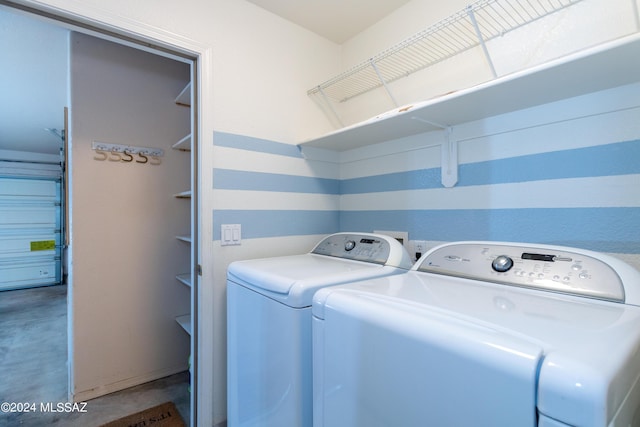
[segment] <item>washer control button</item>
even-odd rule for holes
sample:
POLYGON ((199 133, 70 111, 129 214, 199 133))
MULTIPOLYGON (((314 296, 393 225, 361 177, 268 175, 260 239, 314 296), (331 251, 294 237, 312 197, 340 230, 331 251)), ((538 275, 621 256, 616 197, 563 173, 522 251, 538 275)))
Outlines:
POLYGON ((497 272, 506 272, 512 268, 513 266, 513 260, 508 256, 504 255, 500 255, 493 260, 492 265, 493 270, 497 272))
POLYGON ((356 245, 355 241, 351 240, 347 240, 349 241, 346 241, 344 247, 347 252, 352 250, 354 249, 356 245))

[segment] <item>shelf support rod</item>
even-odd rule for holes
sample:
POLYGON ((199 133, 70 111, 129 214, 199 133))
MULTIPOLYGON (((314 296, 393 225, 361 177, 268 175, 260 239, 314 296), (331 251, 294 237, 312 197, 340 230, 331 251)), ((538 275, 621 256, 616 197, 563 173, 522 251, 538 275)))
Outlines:
POLYGON ((498 77, 493 63, 481 32, 474 13, 472 4, 467 7, 467 13, 473 25, 480 44, 483 50, 484 54, 492 73, 494 79, 498 77))
POLYGON ((396 107, 399 107, 399 105, 389 88, 386 82, 382 76, 380 72, 373 59, 374 58, 370 58, 370 63, 389 96, 393 102, 396 107))
POLYGON ((447 127, 444 131, 444 140, 441 146, 441 180, 443 187, 450 188, 455 186, 458 180, 458 170, 457 141, 452 141, 451 139, 452 127, 447 127))
POLYGON ((331 104, 331 103, 320 85, 317 88, 321 95, 323 99, 325 104, 329 107, 329 109, 332 113, 338 122, 341 128, 345 126, 337 113, 331 104))

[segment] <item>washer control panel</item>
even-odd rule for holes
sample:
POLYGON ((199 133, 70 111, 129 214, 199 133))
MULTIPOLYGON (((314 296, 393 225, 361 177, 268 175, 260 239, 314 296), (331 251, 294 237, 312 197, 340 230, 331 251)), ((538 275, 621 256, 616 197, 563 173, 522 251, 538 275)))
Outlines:
POLYGON ((625 302, 624 286, 616 271, 607 263, 578 249, 574 251, 569 248, 556 248, 544 245, 538 246, 520 246, 516 244, 464 243, 443 245, 426 254, 416 270, 421 271, 496 283, 544 290, 620 302, 625 302))
MULTIPOLYGON (((390 257, 392 250, 398 250, 388 238, 371 234, 338 233, 329 236, 323 240, 313 249, 312 253, 316 254, 380 264, 386 264, 390 257)), ((399 242, 394 242, 401 246, 399 242)))

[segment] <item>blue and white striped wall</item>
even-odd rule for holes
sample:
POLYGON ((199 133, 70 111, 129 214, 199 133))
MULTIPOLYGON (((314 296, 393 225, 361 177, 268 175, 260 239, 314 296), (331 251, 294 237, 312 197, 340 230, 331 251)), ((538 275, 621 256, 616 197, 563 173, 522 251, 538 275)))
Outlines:
POLYGON ((447 241, 476 239, 560 244, 607 252, 640 254, 640 84, 625 87, 533 108, 453 128, 452 139, 458 140, 459 180, 454 188, 443 188, 440 183, 440 148, 437 142, 442 135, 422 135, 382 144, 366 158, 366 152, 348 153, 343 160, 341 188, 341 229, 407 230, 411 240, 447 241))
POLYGON ((224 168, 217 164, 214 170, 214 193, 218 200, 214 214, 214 239, 219 239, 219 224, 242 223, 243 239, 286 236, 325 234, 338 231, 362 231, 385 230, 408 231, 410 240, 447 241, 476 239, 560 244, 606 252, 640 254, 640 84, 625 87, 533 108, 455 127, 451 136, 458 141, 459 181, 454 188, 443 188, 440 182, 440 132, 424 134, 343 153, 338 163, 305 160, 296 146, 224 133, 215 134, 216 149, 224 156, 224 168))
POLYGON ((347 229, 409 230, 410 239, 445 241, 460 240, 497 240, 563 244, 608 252, 640 253, 640 140, 630 140, 599 146, 520 156, 504 159, 463 164, 459 168, 460 181, 455 189, 442 189, 439 184, 440 170, 436 168, 345 180, 340 227, 347 229))
POLYGON ((213 216, 214 240, 220 239, 220 224, 242 224, 242 239, 325 234, 336 232, 339 228, 339 194, 338 165, 324 162, 310 162, 304 159, 297 146, 261 139, 220 132, 215 132, 216 159, 220 159, 213 171, 213 184, 216 209, 213 216))

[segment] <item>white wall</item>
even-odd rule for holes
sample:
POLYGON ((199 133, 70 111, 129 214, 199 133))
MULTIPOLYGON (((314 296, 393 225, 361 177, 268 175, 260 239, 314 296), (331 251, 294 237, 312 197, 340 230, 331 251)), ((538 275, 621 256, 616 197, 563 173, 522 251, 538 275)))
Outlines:
POLYGON ((190 188, 190 158, 188 154, 171 149, 171 145, 190 132, 190 109, 175 105, 174 100, 190 79, 189 65, 74 32, 70 34, 71 138, 71 235, 72 263, 70 274, 70 290, 73 325, 70 338, 73 351, 71 392, 77 402, 186 370, 189 352, 189 335, 174 321, 176 317, 190 312, 190 289, 176 280, 175 275, 190 271, 189 245, 176 240, 175 236, 189 234, 190 223, 189 202, 172 196, 190 188), (165 153, 159 165, 138 163, 139 157, 130 162, 103 160, 92 148, 93 141, 163 149, 165 153))
MULTIPOLYGON (((291 144, 332 129, 317 106, 307 98, 306 90, 326 77, 339 71, 339 46, 244 1, 232 0, 194 0, 178 3, 166 0, 134 2, 119 0, 106 3, 102 1, 50 0, 39 2, 24 0, 28 4, 82 21, 101 22, 152 37, 157 36, 163 40, 211 49, 210 64, 204 64, 208 74, 201 76, 205 87, 211 87, 211 99, 206 101, 201 110, 211 112, 202 118, 201 128, 265 139, 291 144)), ((317 238, 306 236, 270 239, 269 244, 263 244, 263 240, 247 240, 238 248, 219 248, 219 242, 213 242, 212 222, 213 210, 226 200, 224 195, 214 195, 211 174, 214 164, 214 154, 210 147, 214 136, 208 133, 201 136, 201 188, 202 250, 201 254, 203 273, 201 286, 205 297, 201 302, 207 324, 202 326, 205 338, 201 343, 212 363, 201 368, 205 378, 201 382, 207 401, 201 401, 204 425, 214 424, 226 419, 225 308, 226 265, 234 259, 255 257, 258 253, 306 251, 317 238)), ((215 164, 226 166, 229 155, 219 151, 215 153, 215 164)), ((251 170, 257 164, 247 161, 247 169, 251 170)))

